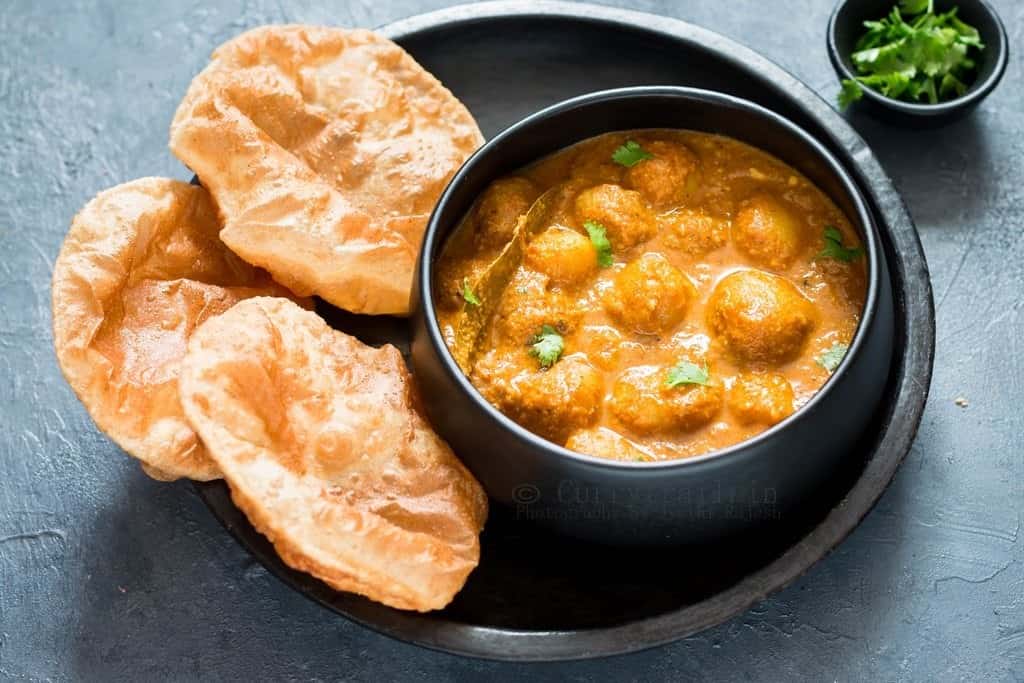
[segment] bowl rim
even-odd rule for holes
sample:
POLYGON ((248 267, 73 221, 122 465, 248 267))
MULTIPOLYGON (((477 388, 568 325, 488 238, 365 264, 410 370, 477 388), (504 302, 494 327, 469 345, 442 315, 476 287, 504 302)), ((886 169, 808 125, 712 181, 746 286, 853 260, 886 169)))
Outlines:
MULTIPOLYGON (((762 444, 796 423, 805 421, 841 379, 866 343, 865 339, 873 325, 881 294, 882 247, 877 229, 862 192, 850 174, 825 146, 804 130, 778 113, 751 101, 717 91, 683 86, 633 86, 592 92, 561 101, 526 116, 494 136, 470 156, 449 182, 429 218, 420 252, 417 273, 418 303, 428 339, 446 373, 480 410, 512 436, 529 447, 588 467, 625 472, 704 468, 755 455, 762 444), (854 204, 857 222, 861 224, 868 263, 867 290, 861 318, 842 362, 821 387, 805 404, 781 421, 759 433, 733 445, 691 457, 656 461, 621 461, 576 452, 537 435, 506 416, 482 396, 458 365, 444 340, 437 317, 433 295, 433 254, 440 229, 440 215, 458 186, 474 172, 481 159, 499 149, 509 140, 559 114, 593 105, 616 100, 667 97, 744 110, 769 120, 806 144, 840 182, 854 204)), ((587 138, 565 143, 561 150, 587 138)))
MULTIPOLYGON (((986 50, 990 46, 994 46, 996 63, 991 74, 982 81, 973 83, 965 94, 954 99, 932 104, 928 103, 922 104, 909 102, 888 97, 869 87, 861 87, 864 94, 870 101, 890 109, 914 116, 927 117, 941 116, 956 111, 966 110, 986 98, 995 88, 1001 80, 1007 68, 1009 56, 1009 41, 1007 31, 999 15, 986 0, 958 0, 961 4, 972 3, 989 15, 997 29, 994 42, 986 41, 986 50)), ((847 65, 836 44, 836 33, 840 14, 853 0, 839 0, 831 12, 827 26, 826 39, 827 51, 833 67, 840 79, 855 79, 856 76, 847 65)))

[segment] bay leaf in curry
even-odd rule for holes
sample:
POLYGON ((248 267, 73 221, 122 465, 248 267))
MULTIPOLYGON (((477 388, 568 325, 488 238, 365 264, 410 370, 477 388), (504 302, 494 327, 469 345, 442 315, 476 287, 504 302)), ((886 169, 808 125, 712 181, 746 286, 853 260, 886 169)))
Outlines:
MULTIPOLYGON (((563 201, 566 190, 565 185, 558 185, 544 192, 532 205, 527 213, 520 217, 512 239, 477 279, 469 283, 471 290, 479 301, 479 305, 467 304, 457 318, 451 351, 459 367, 467 374, 471 371, 482 333, 492 318, 503 293, 511 281, 512 277, 523 261, 527 244, 532 236, 548 225, 550 220, 563 201)), ((456 229, 453 240, 464 240, 471 232, 472 226, 465 222, 456 229)))

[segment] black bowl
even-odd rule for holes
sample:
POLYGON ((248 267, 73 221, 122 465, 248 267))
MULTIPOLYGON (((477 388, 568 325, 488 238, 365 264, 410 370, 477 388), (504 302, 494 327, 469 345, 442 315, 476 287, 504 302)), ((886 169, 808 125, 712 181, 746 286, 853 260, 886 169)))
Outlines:
MULTIPOLYGON (((887 97, 870 88, 864 87, 864 96, 852 106, 864 105, 865 109, 877 117, 890 122, 910 126, 935 126, 944 125, 962 117, 974 109, 996 86, 1004 74, 1008 61, 1008 36, 1001 20, 992 7, 984 0, 934 0, 935 12, 945 12, 958 5, 958 18, 977 28, 985 48, 977 57, 978 66, 975 78, 964 95, 955 99, 935 104, 917 104, 887 97)), ((830 17, 827 33, 827 46, 830 59, 839 79, 852 79, 856 75, 850 57, 857 41, 865 31, 864 20, 877 20, 889 13, 898 0, 841 0, 830 17)))
POLYGON ((513 506, 514 517, 582 538, 615 544, 698 543, 757 528, 800 512, 798 505, 842 464, 868 423, 881 396, 890 367, 894 321, 890 281, 880 241, 864 201, 850 176, 823 146, 788 120, 754 103, 715 92, 680 87, 635 87, 589 94, 549 107, 515 124, 488 142, 465 163, 444 192, 429 221, 414 280, 411 357, 428 416, 497 503, 513 506), (869 285, 862 320, 845 359, 824 387, 800 411, 754 438, 729 448, 685 460, 644 463, 618 462, 572 452, 524 429, 492 407, 468 381, 445 346, 435 313, 432 290, 433 266, 448 235, 487 185, 496 178, 579 141, 605 132, 641 128, 682 128, 728 135, 768 151, 801 171, 831 197, 859 229, 868 255, 869 285))

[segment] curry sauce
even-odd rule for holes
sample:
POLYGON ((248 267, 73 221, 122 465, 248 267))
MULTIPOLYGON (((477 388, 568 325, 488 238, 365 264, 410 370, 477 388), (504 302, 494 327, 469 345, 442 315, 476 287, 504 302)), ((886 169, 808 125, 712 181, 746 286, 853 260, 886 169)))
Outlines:
POLYGON ((447 344, 454 351, 467 341, 459 333, 470 317, 482 322, 469 341, 473 347, 463 368, 483 397, 525 428, 578 452, 621 460, 659 460, 694 456, 746 440, 799 409, 826 382, 855 333, 866 297, 866 262, 857 233, 837 206, 805 177, 776 158, 733 139, 705 133, 658 129, 606 134, 567 148, 489 186, 450 238, 438 262, 435 289, 438 316, 447 344), (498 288, 490 270, 496 262, 509 272, 498 288), (537 225, 526 226, 542 203, 545 213, 537 225), (516 238, 524 241, 514 255, 510 245, 516 238))

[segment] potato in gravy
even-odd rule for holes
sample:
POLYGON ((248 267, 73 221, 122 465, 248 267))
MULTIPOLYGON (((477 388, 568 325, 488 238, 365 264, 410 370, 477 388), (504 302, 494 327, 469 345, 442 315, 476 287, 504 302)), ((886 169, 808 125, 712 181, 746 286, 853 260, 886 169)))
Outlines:
POLYGON ((495 407, 530 431, 578 452, 618 460, 645 461, 692 457, 744 441, 798 410, 828 379, 855 333, 866 297, 866 261, 857 231, 832 201, 801 174, 774 157, 734 139, 693 131, 657 129, 610 133, 574 145, 494 183, 482 195, 446 245, 438 263, 435 284, 438 318, 450 349, 463 342, 459 330, 470 313, 481 317, 470 363, 463 365, 472 383, 495 407), (542 225, 527 234, 524 217, 540 196, 553 197, 542 225), (500 257, 513 268, 500 289, 482 287, 490 267, 500 257), (522 230, 520 251, 507 248, 522 230))

